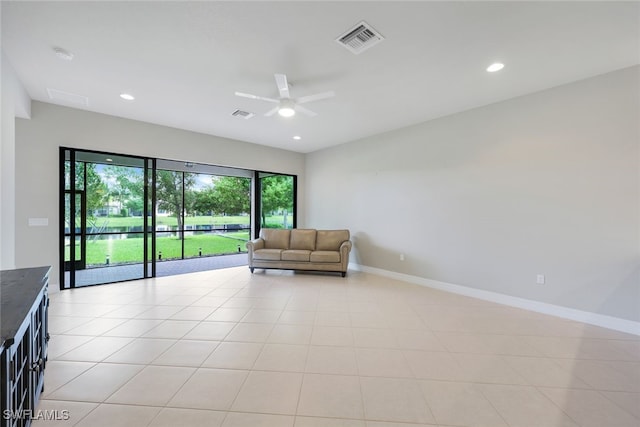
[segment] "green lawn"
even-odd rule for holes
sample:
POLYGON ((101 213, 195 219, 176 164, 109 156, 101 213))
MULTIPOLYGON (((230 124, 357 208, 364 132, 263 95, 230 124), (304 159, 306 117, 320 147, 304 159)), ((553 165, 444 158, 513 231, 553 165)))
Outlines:
MULTIPOLYGON (((88 266, 105 264, 107 255, 109 255, 110 264, 143 262, 143 238, 127 238, 129 239, 88 241, 86 249, 86 262, 88 266)), ((246 252, 245 243, 249 238, 249 232, 239 232, 235 233, 227 233, 223 236, 209 233, 189 236, 185 237, 184 246, 185 258, 199 256, 200 248, 203 256, 225 254, 238 253, 238 245, 242 252, 246 252)), ((157 251, 162 253, 162 260, 180 258, 182 242, 175 237, 160 237, 156 239, 157 251)), ((66 247, 66 259, 69 259, 69 248, 66 247)), ((76 252, 80 247, 76 246, 76 252)))
MULTIPOLYGON (((108 254, 110 264, 130 263, 143 262, 143 239, 140 237, 115 240, 87 240, 86 255, 86 262, 87 266, 105 265, 108 254)), ((220 234, 206 233, 186 236, 184 243, 184 258, 203 256, 238 253, 238 245, 242 252, 246 252, 245 243, 249 238, 249 233, 245 231, 220 234)), ((245 226, 250 226, 250 216, 191 216, 185 218, 186 225, 210 225, 239 224, 245 226)), ((156 260, 161 251, 163 260, 181 258, 181 250, 182 242, 176 236, 170 237, 157 237, 156 242, 156 260)), ((111 227, 115 228, 134 227, 141 227, 143 223, 143 217, 97 217, 94 223, 99 227, 111 227)), ((266 216, 267 227, 276 228, 283 226, 284 216, 279 216, 266 216)), ((157 217, 157 225, 177 227, 177 219, 172 216, 157 217)), ((287 224, 290 228, 294 218, 290 214, 287 218, 287 224)), ((65 259, 69 260, 70 254, 69 247, 65 247, 65 259)), ((79 253, 78 245, 75 253, 79 253)))

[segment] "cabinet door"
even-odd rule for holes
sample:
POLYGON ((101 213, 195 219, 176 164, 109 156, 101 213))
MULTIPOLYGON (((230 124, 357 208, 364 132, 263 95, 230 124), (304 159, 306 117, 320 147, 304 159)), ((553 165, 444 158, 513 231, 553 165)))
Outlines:
POLYGON ((44 383, 44 371, 46 356, 46 298, 41 298, 31 316, 32 345, 30 370, 31 386, 31 392, 33 396, 33 403, 38 402, 44 383))
POLYGON ((3 418, 7 417, 6 422, 7 427, 25 427, 30 425, 30 418, 33 407, 33 395, 31 391, 31 377, 30 373, 31 331, 29 326, 15 343, 7 349, 9 373, 8 378, 8 397, 7 401, 8 407, 8 417, 3 414, 3 418))

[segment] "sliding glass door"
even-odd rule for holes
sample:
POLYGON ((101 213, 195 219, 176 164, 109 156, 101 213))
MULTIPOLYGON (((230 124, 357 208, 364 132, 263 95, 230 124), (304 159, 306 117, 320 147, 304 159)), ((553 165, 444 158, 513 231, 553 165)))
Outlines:
POLYGON ((152 235, 144 228, 148 218, 149 195, 146 190, 145 183, 149 174, 149 162, 143 158, 69 149, 61 149, 62 175, 64 201, 63 208, 64 225, 61 238, 64 256, 64 272, 61 276, 62 288, 69 288, 143 278, 148 276, 147 265, 149 241, 152 235))
POLYGON ((262 172, 256 172, 257 190, 256 192, 257 200, 256 204, 260 214, 260 220, 256 232, 256 236, 261 228, 286 228, 284 229, 296 228, 297 221, 295 209, 296 205, 297 181, 295 176, 262 172))
POLYGON ((156 203, 155 207, 156 223, 155 229, 157 250, 156 262, 242 253, 246 251, 245 244, 248 239, 251 221, 251 171, 185 162, 158 160, 156 175, 156 203))
POLYGON ((68 148, 60 148, 60 281, 62 289, 168 275, 233 266, 246 265, 246 242, 262 228, 296 228, 296 176, 179 161, 148 158, 68 148))

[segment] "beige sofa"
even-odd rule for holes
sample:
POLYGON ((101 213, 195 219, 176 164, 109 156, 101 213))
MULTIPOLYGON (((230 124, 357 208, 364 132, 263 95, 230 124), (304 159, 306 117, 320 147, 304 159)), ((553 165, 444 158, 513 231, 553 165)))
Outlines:
POLYGON ((344 278, 347 272, 349 255, 352 245, 349 230, 281 229, 262 229, 258 239, 247 242, 249 268, 253 274, 255 268, 323 271, 340 272, 344 278))

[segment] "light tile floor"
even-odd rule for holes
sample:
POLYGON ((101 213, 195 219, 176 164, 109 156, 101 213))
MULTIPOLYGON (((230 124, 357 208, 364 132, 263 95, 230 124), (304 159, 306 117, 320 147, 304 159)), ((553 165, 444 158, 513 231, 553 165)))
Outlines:
POLYGON ((68 421, 36 421, 33 426, 125 427, 197 426, 210 427, 404 427, 429 426, 507 427, 640 427, 640 337, 356 272, 345 277, 261 270, 252 275, 242 267, 51 293, 50 348, 44 393, 39 410, 68 411, 68 421))

